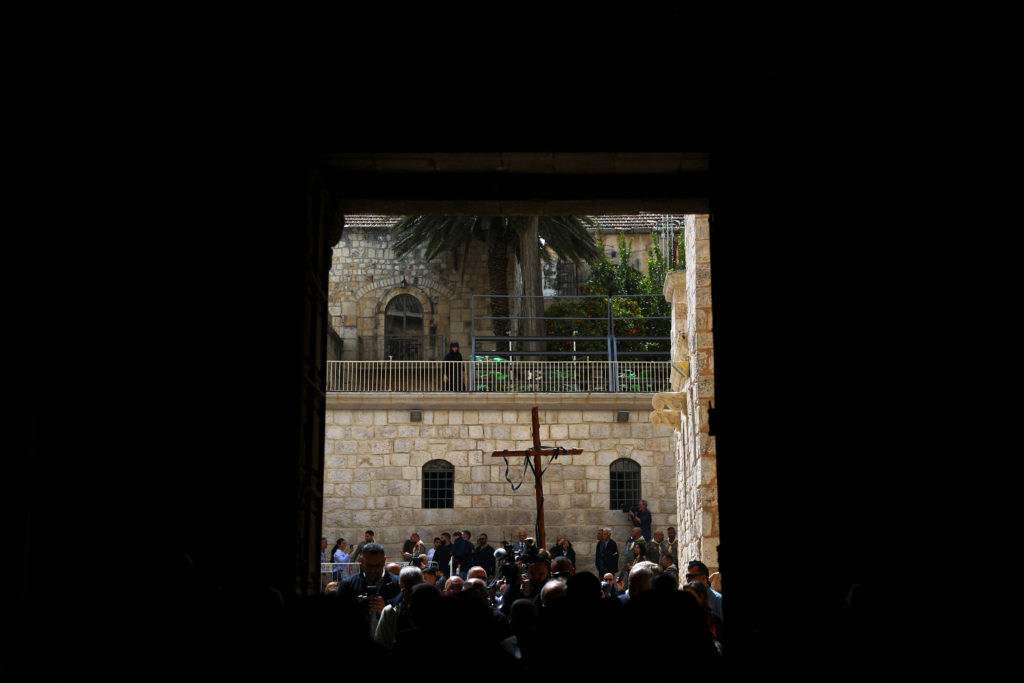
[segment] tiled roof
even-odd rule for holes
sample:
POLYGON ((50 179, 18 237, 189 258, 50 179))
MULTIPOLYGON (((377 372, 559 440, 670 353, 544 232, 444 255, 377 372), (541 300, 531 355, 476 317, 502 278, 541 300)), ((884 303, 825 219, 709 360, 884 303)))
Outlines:
MULTIPOLYGON (((591 216, 602 230, 642 231, 653 230, 660 227, 669 226, 682 227, 683 215, 670 215, 647 213, 628 215, 613 215, 591 216)), ((381 230, 390 228, 401 216, 357 214, 358 215, 345 215, 345 227, 370 230, 381 230)))
POLYGON ((601 228, 606 230, 611 229, 629 231, 646 231, 669 226, 681 228, 683 221, 683 215, 671 215, 647 213, 640 213, 628 215, 604 215, 591 217, 601 228))

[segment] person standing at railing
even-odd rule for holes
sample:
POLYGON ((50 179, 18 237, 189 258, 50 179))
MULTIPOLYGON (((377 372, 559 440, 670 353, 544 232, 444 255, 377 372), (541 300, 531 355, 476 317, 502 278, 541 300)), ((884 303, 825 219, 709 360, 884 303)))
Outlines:
POLYGON ((367 530, 364 535, 364 539, 355 549, 351 554, 351 562, 356 562, 358 561, 365 546, 371 543, 375 542, 375 536, 373 530, 367 530))
POLYGON ((459 343, 453 340, 450 345, 450 350, 444 357, 445 364, 443 377, 444 387, 446 391, 464 391, 464 387, 466 382, 465 373, 463 366, 463 358, 459 349, 459 343))
POLYGON ((332 558, 335 564, 333 568, 332 577, 334 581, 340 581, 344 570, 344 564, 350 562, 350 555, 345 551, 348 547, 344 538, 339 538, 337 541, 332 553, 332 558))
POLYGON ((434 537, 432 547, 427 551, 426 556, 427 564, 424 566, 428 566, 434 559, 436 549, 440 547, 441 543, 441 537, 434 537))
POLYGON ((406 560, 410 560, 415 557, 418 557, 422 554, 427 553, 418 533, 414 533, 411 534, 409 539, 403 544, 402 555, 406 560))

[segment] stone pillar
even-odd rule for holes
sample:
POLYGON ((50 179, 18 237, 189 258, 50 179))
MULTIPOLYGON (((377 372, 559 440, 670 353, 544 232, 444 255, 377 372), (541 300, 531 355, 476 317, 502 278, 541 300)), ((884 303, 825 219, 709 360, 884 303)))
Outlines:
MULTIPOLYGON (((655 401, 655 407, 678 406, 680 416, 674 426, 673 447, 677 463, 677 496, 681 563, 699 557, 713 573, 718 567, 719 526, 715 438, 708 434, 708 407, 714 405, 714 378, 712 320, 710 292, 711 277, 708 216, 687 216, 685 223, 685 239, 688 270, 668 273, 663 291, 667 300, 672 303, 672 389, 686 397, 655 401)), ((667 415, 652 416, 652 422, 671 425, 676 419, 667 415)))

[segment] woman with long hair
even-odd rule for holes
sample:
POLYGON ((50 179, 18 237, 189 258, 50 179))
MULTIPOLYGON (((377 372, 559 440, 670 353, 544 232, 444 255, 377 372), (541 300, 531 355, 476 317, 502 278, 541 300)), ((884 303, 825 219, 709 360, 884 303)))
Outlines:
POLYGON ((340 581, 343 577, 346 568, 342 565, 350 561, 350 555, 345 551, 348 547, 344 538, 339 537, 332 551, 332 558, 335 563, 332 574, 332 578, 336 581, 340 581))

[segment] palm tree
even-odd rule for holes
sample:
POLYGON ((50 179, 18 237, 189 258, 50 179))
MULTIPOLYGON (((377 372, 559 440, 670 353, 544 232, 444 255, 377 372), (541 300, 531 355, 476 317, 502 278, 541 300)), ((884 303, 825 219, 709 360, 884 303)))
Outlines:
MULTIPOLYGON (((560 258, 577 263, 592 263, 604 253, 585 228, 597 224, 588 217, 562 216, 511 216, 408 216, 399 220, 391 229, 399 234, 393 246, 396 256, 403 257, 421 245, 425 247, 425 258, 429 260, 446 251, 453 255, 456 269, 463 272, 471 240, 476 239, 486 244, 490 302, 495 336, 509 336, 508 291, 506 277, 509 258, 513 253, 520 264, 525 296, 538 296, 542 295, 540 261, 552 259, 548 247, 560 258)), ((543 308, 541 299, 525 299, 524 316, 540 317, 543 308)), ((540 321, 528 320, 524 332, 529 336, 540 336, 540 321)))

